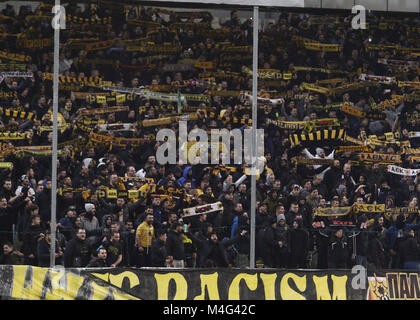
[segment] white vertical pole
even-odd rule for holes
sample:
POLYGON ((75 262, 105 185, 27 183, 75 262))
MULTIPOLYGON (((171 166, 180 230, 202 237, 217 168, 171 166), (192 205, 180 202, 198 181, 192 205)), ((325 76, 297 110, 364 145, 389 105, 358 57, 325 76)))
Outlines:
MULTIPOLYGON (((59 56, 60 31, 60 27, 55 26, 54 31, 54 63, 53 70, 54 74, 53 83, 53 130, 52 153, 52 177, 51 200, 51 240, 50 263, 50 267, 55 267, 56 234, 56 217, 57 175, 57 155, 58 133, 58 94, 59 56)), ((58 9, 60 5, 60 0, 55 0, 55 5, 58 9)))
MULTIPOLYGON (((252 158, 256 160, 256 137, 257 115, 257 90, 258 86, 257 82, 258 72, 258 23, 259 7, 254 5, 253 16, 253 67, 252 90, 252 139, 252 158)), ((255 227, 256 205, 256 172, 252 172, 251 179, 251 208, 250 212, 251 216, 250 225, 250 268, 255 268, 255 243, 256 233, 255 227)), ((254 169, 256 166, 256 162, 253 165, 254 169)))

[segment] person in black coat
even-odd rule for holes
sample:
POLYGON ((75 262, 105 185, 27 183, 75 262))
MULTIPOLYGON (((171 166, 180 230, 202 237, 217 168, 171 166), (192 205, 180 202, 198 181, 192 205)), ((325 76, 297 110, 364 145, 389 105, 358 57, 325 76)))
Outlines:
POLYGON ((312 225, 315 231, 314 236, 315 234, 315 246, 317 253, 317 269, 328 269, 328 254, 330 241, 329 230, 326 226, 326 223, 328 226, 328 222, 321 220, 316 220, 312 225))
POLYGON ((420 247, 415 237, 415 233, 413 229, 409 228, 406 232, 406 240, 401 243, 401 258, 403 262, 404 269, 420 270, 419 262, 420 258, 420 247))
POLYGON ((31 204, 27 206, 25 206, 24 213, 18 220, 17 225, 18 238, 21 242, 23 239, 23 234, 26 229, 30 226, 32 217, 39 214, 39 209, 37 205, 31 204))
POLYGON ((74 238, 68 242, 64 255, 64 267, 83 267, 87 266, 91 259, 92 251, 91 247, 86 239, 86 230, 82 228, 79 228, 75 238, 74 238))
MULTIPOLYGON (((37 248, 37 252, 38 266, 41 267, 50 267, 50 261, 51 239, 50 230, 46 230, 45 232, 45 236, 41 239, 38 242, 37 248)), ((55 262, 58 266, 62 263, 62 259, 63 253, 62 249, 59 245, 57 239, 55 248, 56 256, 55 254, 56 259, 55 262)))
POLYGON ((324 177, 324 182, 327 188, 328 192, 328 199, 332 198, 333 194, 334 191, 339 183, 342 172, 340 166, 341 168, 340 161, 338 160, 334 160, 333 164, 328 171, 325 172, 324 177))
POLYGON ((367 260, 369 265, 371 269, 375 270, 376 269, 380 270, 383 269, 387 269, 387 262, 386 255, 383 243, 380 239, 381 236, 384 231, 378 228, 376 229, 372 229, 370 233, 370 238, 368 244, 367 260))
POLYGON ((183 265, 185 258, 184 239, 182 235, 183 229, 183 225, 178 222, 174 224, 174 228, 169 232, 166 243, 166 249, 170 260, 172 260, 173 266, 177 268, 182 268, 185 266, 183 265))
POLYGON ((46 223, 51 220, 51 185, 52 187, 51 179, 48 178, 46 182, 45 187, 42 192, 37 195, 35 200, 35 204, 38 205, 39 209, 39 213, 41 217, 42 223, 46 223))
POLYGON ((330 269, 343 269, 347 268, 348 262, 349 251, 349 247, 347 241, 344 236, 344 232, 342 228, 338 228, 332 236, 329 248, 329 259, 328 261, 330 269))
POLYGON ((306 263, 308 254, 309 242, 309 235, 307 231, 302 228, 303 223, 301 219, 295 219, 293 223, 293 228, 290 232, 290 250, 291 254, 290 257, 290 261, 289 268, 306 268, 306 263))
POLYGON ((280 248, 280 241, 276 241, 276 229, 277 221, 275 217, 270 217, 268 221, 269 225, 265 230, 263 237, 263 244, 261 252, 265 267, 274 268, 276 265, 275 261, 278 251, 280 248))
POLYGON ((361 265, 367 268, 367 258, 366 258, 368 250, 368 235, 366 231, 366 227, 367 217, 364 215, 358 217, 357 228, 354 233, 349 236, 349 242, 352 242, 351 248, 354 255, 355 253, 355 265, 361 265), (355 249, 353 243, 353 236, 354 238, 355 249))
POLYGON ((268 226, 270 225, 269 219, 270 217, 268 212, 268 208, 267 204, 263 202, 258 206, 256 215, 255 219, 256 229, 257 232, 262 229, 264 229, 268 226))
POLYGON ((219 241, 217 233, 211 231, 210 235, 202 237, 197 237, 193 235, 189 234, 189 236, 198 249, 199 262, 199 266, 204 267, 232 267, 232 265, 229 261, 228 254, 226 248, 239 242, 247 233, 246 229, 242 229, 242 231, 238 235, 231 239, 222 241, 219 241))
POLYGON ((281 268, 285 268, 289 265, 290 245, 290 231, 285 219, 285 214, 280 214, 277 218, 277 224, 275 232, 276 239, 279 244, 279 248, 276 254, 276 267, 281 268))
POLYGON ((152 267, 166 267, 169 261, 167 252, 166 247, 167 234, 165 230, 158 230, 157 229, 156 234, 157 239, 152 242, 151 251, 151 255, 152 267))
POLYGON ((247 232, 242 236, 241 236, 235 246, 237 250, 236 265, 235 267, 244 268, 249 266, 250 244, 250 240, 249 233, 250 235, 249 218, 246 216, 239 216, 238 219, 238 226, 235 231, 234 238, 241 234, 244 229, 247 232))
POLYGON ((21 195, 14 201, 12 207, 9 203, 5 196, 0 197, 0 245, 6 242, 13 242, 12 231, 12 226, 17 223, 18 211, 25 204, 24 199, 21 195))
POLYGON ((131 254, 133 251, 135 244, 135 231, 133 221, 129 220, 128 219, 125 225, 125 230, 121 232, 121 238, 125 243, 126 252, 124 253, 123 254, 123 265, 127 266, 134 265, 131 254))
POLYGON ((230 236, 230 228, 232 224, 235 216, 234 211, 233 195, 229 193, 229 195, 222 198, 223 211, 219 214, 221 217, 221 226, 226 226, 230 227, 222 230, 224 230, 218 233, 222 237, 230 236))
POLYGON ((25 230, 23 238, 23 242, 24 264, 27 265, 37 265, 37 247, 39 239, 44 236, 44 229, 41 225, 40 215, 37 215, 32 217, 31 221, 31 225, 25 230))
POLYGON ((229 262, 227 253, 225 248, 225 244, 227 247, 227 243, 223 244, 219 242, 218 237, 216 233, 212 233, 208 241, 207 252, 204 259, 206 267, 207 266, 208 267, 212 266, 217 267, 227 267, 229 266, 229 262))

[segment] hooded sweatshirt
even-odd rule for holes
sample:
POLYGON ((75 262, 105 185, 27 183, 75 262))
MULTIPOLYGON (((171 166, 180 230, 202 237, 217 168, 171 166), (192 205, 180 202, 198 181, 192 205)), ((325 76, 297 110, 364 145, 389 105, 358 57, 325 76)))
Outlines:
MULTIPOLYGON (((188 173, 191 169, 192 171, 192 166, 188 166, 184 169, 183 176, 177 180, 180 185, 183 185, 188 178, 188 173)), ((191 182, 192 188, 196 188, 195 183, 195 179, 191 177, 191 182)))

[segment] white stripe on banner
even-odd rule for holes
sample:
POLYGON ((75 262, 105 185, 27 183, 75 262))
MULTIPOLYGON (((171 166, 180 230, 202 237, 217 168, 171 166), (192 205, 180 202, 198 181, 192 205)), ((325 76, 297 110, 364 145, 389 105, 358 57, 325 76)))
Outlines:
POLYGON ((388 172, 404 176, 416 176, 419 172, 420 174, 420 169, 415 169, 403 168, 398 166, 392 165, 388 165, 388 172))

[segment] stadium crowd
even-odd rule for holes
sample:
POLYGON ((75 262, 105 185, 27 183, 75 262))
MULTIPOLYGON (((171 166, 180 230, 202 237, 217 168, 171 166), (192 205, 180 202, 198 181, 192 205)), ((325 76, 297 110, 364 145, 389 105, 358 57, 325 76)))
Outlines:
MULTIPOLYGON (((252 19, 239 19, 236 10, 216 28, 212 16, 206 12, 180 12, 150 7, 114 5, 86 6, 85 10, 73 2, 66 7, 66 28, 61 31, 59 112, 56 263, 69 267, 248 267, 250 248, 250 177, 245 164, 212 165, 183 163, 161 165, 156 158, 156 134, 161 127, 178 131, 178 115, 188 115, 188 129, 250 128, 252 80, 252 19), (224 210, 187 216, 182 209, 220 202, 224 210)), ((256 212, 256 254, 258 267, 293 268, 350 268, 358 263, 372 269, 419 269, 419 208, 418 154, 419 70, 420 18, 368 15, 368 29, 352 29, 350 15, 324 16, 281 11, 277 21, 266 25, 259 35, 259 98, 257 127, 264 129, 264 170, 257 175, 256 212)), ((51 181, 53 33, 51 26, 51 6, 43 2, 38 8, 7 6, 0 15, 1 80, 0 87, 1 184, 0 197, 0 240, 3 250, 0 263, 50 266, 51 181)))

